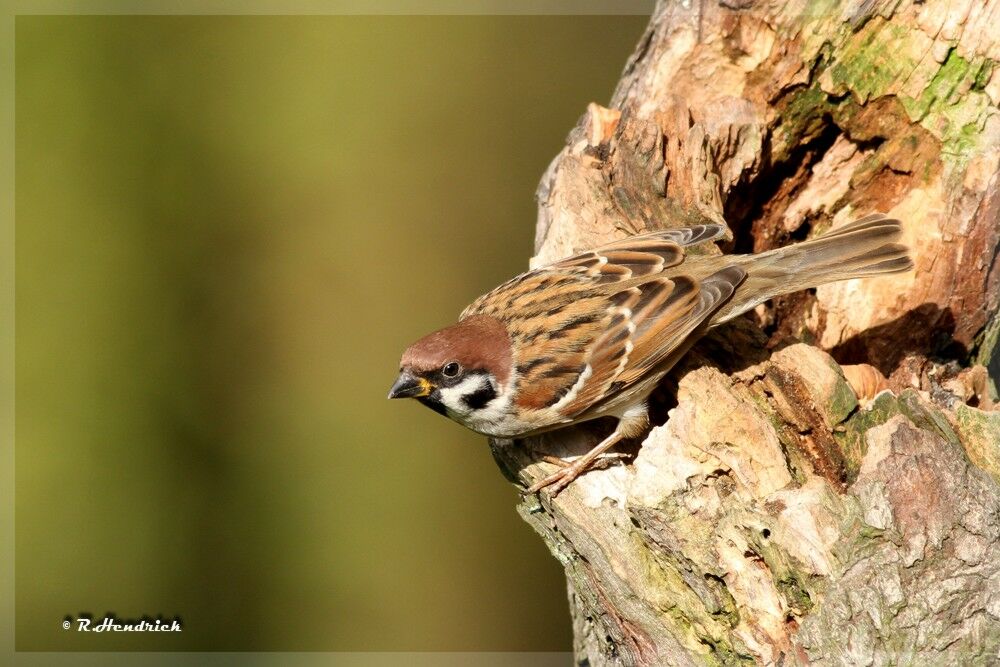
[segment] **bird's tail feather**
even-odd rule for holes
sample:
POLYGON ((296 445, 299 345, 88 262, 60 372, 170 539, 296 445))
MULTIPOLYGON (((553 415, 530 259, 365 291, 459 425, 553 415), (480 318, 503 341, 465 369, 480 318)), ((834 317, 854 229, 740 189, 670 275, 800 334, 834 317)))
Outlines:
POLYGON ((713 319, 713 324, 718 324, 738 315, 773 297, 837 281, 906 271, 913 267, 908 248, 898 242, 902 232, 900 221, 880 214, 874 214, 832 230, 815 239, 755 255, 742 255, 740 264, 747 272, 747 278, 727 305, 713 319))

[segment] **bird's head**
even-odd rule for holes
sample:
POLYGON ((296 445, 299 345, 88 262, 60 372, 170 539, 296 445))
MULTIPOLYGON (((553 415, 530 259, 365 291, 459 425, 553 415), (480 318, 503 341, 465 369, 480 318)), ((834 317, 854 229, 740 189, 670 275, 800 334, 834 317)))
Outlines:
POLYGON ((425 336, 410 346, 402 356, 399 375, 389 392, 388 398, 414 398, 430 408, 480 432, 487 432, 481 422, 504 399, 511 373, 512 363, 511 343, 506 327, 498 320, 490 316, 476 315, 425 336))

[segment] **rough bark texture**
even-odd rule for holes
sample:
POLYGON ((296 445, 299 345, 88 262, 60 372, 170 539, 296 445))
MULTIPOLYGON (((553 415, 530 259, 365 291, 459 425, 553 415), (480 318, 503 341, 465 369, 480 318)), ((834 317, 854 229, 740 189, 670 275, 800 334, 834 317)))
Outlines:
MULTIPOLYGON (((698 344, 656 399, 656 426, 644 441, 575 482, 556 498, 526 497, 518 508, 566 568, 578 664, 996 664, 1000 659, 1000 416, 985 365, 998 370, 1000 259, 1000 0, 857 0, 851 1, 695 0, 660 2, 608 108, 592 104, 541 181, 535 265, 626 234, 709 219, 729 223, 731 251, 759 251, 808 237, 876 210, 901 218, 918 269, 898 276, 836 284, 778 300, 698 344)), ((597 423, 518 443, 494 442, 494 451, 505 472, 529 483, 553 469, 538 454, 573 455, 596 443, 604 426, 597 423)))

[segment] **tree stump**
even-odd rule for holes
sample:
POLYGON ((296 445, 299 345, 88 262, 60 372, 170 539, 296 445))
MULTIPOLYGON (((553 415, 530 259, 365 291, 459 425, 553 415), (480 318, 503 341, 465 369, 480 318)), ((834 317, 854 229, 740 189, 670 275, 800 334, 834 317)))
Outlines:
MULTIPOLYGON (((729 224, 728 252, 756 252, 807 238, 877 210, 901 219, 917 270, 900 275, 839 283, 780 299, 715 332, 696 346, 655 397, 656 424, 646 439, 579 479, 554 499, 544 493, 524 498, 518 508, 566 569, 578 665, 799 664, 997 664, 1000 657, 1000 413, 987 367, 1000 376, 1000 108, 1000 0, 660 1, 607 109, 591 104, 540 182, 535 266, 635 232, 709 221, 729 224)), ((493 441, 493 452, 506 474, 527 485, 555 469, 539 456, 581 454, 601 436, 604 424, 594 423, 515 443, 493 441)))

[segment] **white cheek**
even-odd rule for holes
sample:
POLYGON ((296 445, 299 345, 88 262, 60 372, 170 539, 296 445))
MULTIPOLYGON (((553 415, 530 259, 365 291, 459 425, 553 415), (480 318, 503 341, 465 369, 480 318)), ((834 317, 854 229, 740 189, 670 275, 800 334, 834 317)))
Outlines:
POLYGON ((445 406, 448 416, 468 428, 485 435, 503 435, 507 431, 504 427, 509 417, 511 398, 508 393, 503 392, 503 387, 499 387, 488 377, 480 376, 467 378, 454 387, 439 389, 441 403, 445 406), (498 396, 479 409, 471 409, 462 398, 491 385, 499 392, 498 396))

